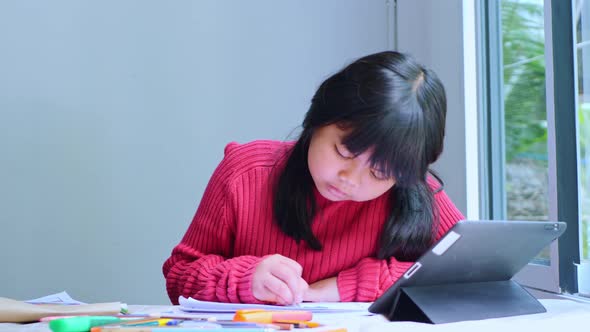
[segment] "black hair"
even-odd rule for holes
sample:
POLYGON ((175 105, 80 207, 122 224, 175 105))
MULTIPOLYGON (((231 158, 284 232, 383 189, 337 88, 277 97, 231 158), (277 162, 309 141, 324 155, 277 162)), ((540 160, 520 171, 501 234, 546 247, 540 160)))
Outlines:
POLYGON ((297 241, 304 241, 314 250, 321 250, 322 246, 311 230, 311 223, 316 212, 316 206, 313 196, 314 183, 308 167, 308 151, 311 139, 316 129, 333 123, 349 129, 342 142, 351 153, 359 155, 373 147, 370 159, 371 167, 377 168, 397 181, 389 193, 391 212, 384 225, 378 255, 382 259, 394 256, 400 260, 414 260, 424 253, 433 242, 433 232, 438 223, 438 211, 435 211, 433 193, 426 180, 429 165, 437 160, 443 149, 446 111, 446 99, 444 87, 434 72, 420 65, 409 55, 392 51, 387 51, 366 56, 355 61, 323 82, 314 95, 302 126, 302 133, 293 148, 276 183, 273 209, 276 221, 283 232, 297 241))

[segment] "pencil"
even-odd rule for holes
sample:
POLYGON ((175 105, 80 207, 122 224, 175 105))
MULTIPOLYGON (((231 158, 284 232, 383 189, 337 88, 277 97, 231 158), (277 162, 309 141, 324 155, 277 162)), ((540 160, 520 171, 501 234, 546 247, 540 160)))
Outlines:
POLYGON ((183 327, 127 327, 122 326, 118 327, 105 327, 95 331, 106 332, 276 332, 276 330, 271 328, 217 328, 183 327))
POLYGON ((117 315, 117 317, 122 318, 128 317, 131 318, 136 318, 155 319, 160 318, 181 319, 185 320, 206 321, 214 321, 216 320, 215 316, 201 316, 185 314, 178 314, 156 313, 152 313, 148 314, 125 314, 117 315))

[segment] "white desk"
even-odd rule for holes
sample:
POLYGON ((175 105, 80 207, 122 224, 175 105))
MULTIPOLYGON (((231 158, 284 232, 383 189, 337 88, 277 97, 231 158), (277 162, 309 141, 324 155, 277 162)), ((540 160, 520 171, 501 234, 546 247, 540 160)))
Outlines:
POLYGON ((508 317, 475 321, 468 321, 436 325, 408 322, 368 322, 362 324, 357 331, 403 331, 420 332, 424 331, 437 332, 503 332, 512 331, 525 332, 529 331, 538 332, 548 332, 575 331, 584 332, 590 330, 590 304, 581 303, 569 300, 543 299, 539 301, 548 309, 546 313, 508 317))
MULTIPOLYGON (((542 299, 541 302, 548 311, 545 313, 475 321, 468 321, 437 325, 409 322, 389 322, 381 316, 354 316, 350 314, 314 314, 314 320, 327 325, 336 327, 346 327, 349 332, 362 332, 403 331, 420 332, 424 331, 437 332, 485 332, 489 331, 500 332, 514 331, 523 332, 527 331, 542 332, 555 332, 567 330, 574 331, 587 331, 590 327, 590 304, 586 304, 568 300, 542 299)), ((0 332, 46 332, 50 331, 46 323, 22 324, 0 324, 0 332)), ((170 310, 171 306, 154 306, 130 305, 130 312, 160 312, 170 310)), ((315 328, 308 331, 323 331, 327 328, 315 328)), ((298 329, 293 332, 306 331, 305 329, 298 329)))

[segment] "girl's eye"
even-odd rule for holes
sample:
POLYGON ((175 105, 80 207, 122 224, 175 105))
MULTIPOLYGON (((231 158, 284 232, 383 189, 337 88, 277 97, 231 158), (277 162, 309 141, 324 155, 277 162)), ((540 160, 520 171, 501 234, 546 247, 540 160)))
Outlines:
POLYGON ((376 179, 381 181, 388 180, 388 177, 382 172, 381 171, 372 169, 371 172, 372 176, 376 179))
POLYGON ((342 145, 340 145, 336 144, 335 147, 336 152, 342 157, 348 159, 354 158, 353 157, 353 155, 342 145))

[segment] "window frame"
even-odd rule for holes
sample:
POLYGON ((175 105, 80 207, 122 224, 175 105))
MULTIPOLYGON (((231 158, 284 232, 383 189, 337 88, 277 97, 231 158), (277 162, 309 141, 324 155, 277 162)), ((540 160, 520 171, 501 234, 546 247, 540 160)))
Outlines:
MULTIPOLYGON (((577 293, 577 275, 574 263, 579 263, 580 259, 579 247, 578 164, 578 147, 576 122, 577 94, 575 71, 575 28, 573 24, 573 1, 553 0, 544 0, 545 56, 546 66, 545 70, 548 137, 548 167, 549 219, 567 222, 567 231, 550 246, 550 262, 549 266, 534 264, 530 264, 514 277, 523 285, 542 290, 558 293, 566 292, 572 294, 577 293)), ((479 118, 480 140, 480 189, 480 211, 482 219, 500 220, 506 218, 504 118, 501 18, 500 6, 502 1, 477 1, 476 9, 478 20, 478 63, 480 100, 479 105, 482 112, 479 118)))
POLYGON ((559 269, 559 278, 562 291, 573 294, 578 292, 577 273, 574 263, 580 263, 579 230, 580 213, 579 208, 578 153, 577 106, 577 89, 575 45, 575 27, 573 23, 574 1, 545 0, 546 66, 547 75, 552 80, 546 84, 548 112, 548 127, 550 171, 549 183, 550 187, 550 217, 567 222, 567 230, 558 241, 559 269))

